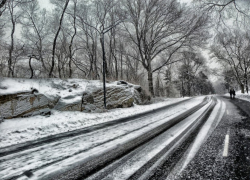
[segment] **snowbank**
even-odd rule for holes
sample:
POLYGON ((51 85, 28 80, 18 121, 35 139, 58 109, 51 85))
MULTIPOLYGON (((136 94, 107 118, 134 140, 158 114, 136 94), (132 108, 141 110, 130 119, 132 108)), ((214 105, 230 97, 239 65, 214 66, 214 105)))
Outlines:
MULTIPOLYGON (((236 96, 236 98, 248 101, 250 101, 250 94, 244 93, 246 94, 241 93, 241 91, 237 91, 236 94, 235 98, 236 96)), ((228 93, 226 93, 225 96, 230 97, 230 94, 228 93)))
POLYGON ((51 135, 86 127, 93 125, 110 121, 136 114, 154 109, 170 104, 181 101, 187 98, 175 98, 171 99, 165 99, 165 101, 149 105, 135 105, 130 108, 121 108, 110 110, 106 112, 102 113, 88 113, 73 111, 67 111, 63 112, 55 110, 54 109, 49 117, 42 116, 38 116, 22 118, 18 118, 6 120, 0 124, 0 147, 4 147, 19 143, 37 139, 51 135))
MULTIPOLYGON (((66 80, 56 79, 33 79, 1 78, 0 85, 0 117, 7 119, 32 115, 43 114, 51 114, 49 109, 53 109, 61 111, 73 111, 96 112, 101 112, 105 111, 103 103, 103 85, 101 81, 95 80, 73 79, 66 80)), ((123 81, 116 81, 111 83, 106 83, 106 106, 108 109, 112 109, 120 107, 131 107, 135 101, 138 104, 145 104, 151 99, 140 86, 127 83, 123 81)))

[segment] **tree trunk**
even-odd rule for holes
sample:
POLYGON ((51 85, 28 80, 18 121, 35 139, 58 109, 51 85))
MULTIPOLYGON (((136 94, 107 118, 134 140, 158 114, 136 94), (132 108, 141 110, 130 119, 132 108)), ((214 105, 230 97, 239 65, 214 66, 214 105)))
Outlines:
MULTIPOLYGON (((112 54, 112 55, 114 59, 115 65, 115 79, 118 80, 118 70, 119 72, 118 67, 118 62, 116 54, 116 39, 115 38, 116 34, 114 29, 113 34, 114 35, 110 37, 113 38, 112 54)), ((112 33, 112 30, 111 31, 112 33)))
POLYGON ((240 84, 241 92, 242 93, 244 94, 244 84, 240 84))
POLYGON ((65 3, 65 5, 61 16, 60 21, 59 27, 57 31, 53 42, 52 57, 52 65, 49 73, 49 77, 51 78, 53 73, 55 62, 55 51, 57 38, 61 29, 63 18, 65 12, 69 2, 69 0, 67 0, 65 3))
POLYGON ((106 64, 107 66, 106 61, 105 49, 104 44, 104 33, 102 33, 101 36, 100 40, 101 42, 102 51, 103 59, 103 83, 104 99, 104 107, 106 110, 106 76, 105 78, 106 72, 107 67, 106 64))
POLYGON ((61 55, 59 54, 57 55, 58 65, 57 63, 58 67, 58 72, 59 78, 63 77, 61 75, 61 69, 60 65, 61 59, 61 55))
POLYGON ((94 71, 95 77, 95 79, 100 79, 100 77, 98 72, 97 57, 96 44, 95 42, 95 46, 93 43, 93 47, 94 59, 94 70, 95 72, 94 71))
POLYGON ((121 79, 123 79, 123 55, 121 51, 121 59, 120 57, 121 65, 120 63, 121 68, 120 66, 121 70, 120 68, 121 74, 121 79))
MULTIPOLYGON (((12 55, 14 48, 14 41, 15 25, 16 25, 13 15, 14 17, 13 13, 13 9, 9 11, 11 11, 11 20, 12 24, 11 39, 11 43, 9 51, 8 67, 8 77, 12 77, 10 76, 14 77, 14 70, 12 68, 12 55)), ((14 7, 10 7, 8 8, 12 8, 14 7)))
POLYGON ((248 79, 246 79, 246 91, 248 95, 248 79))
POLYGON ((31 73, 30 79, 34 78, 33 77, 33 69, 31 64, 32 56, 30 56, 29 59, 29 65, 31 73))
POLYGON ((156 88, 155 92, 155 96, 160 97, 160 83, 159 76, 157 76, 155 88, 156 88))
POLYGON ((70 53, 69 66, 69 78, 72 78, 72 64, 73 56, 72 49, 74 38, 77 32, 76 25, 76 3, 74 3, 74 18, 73 16, 74 20, 73 25, 74 29, 74 33, 71 39, 70 45, 69 48, 70 53))
POLYGON ((247 68, 245 68, 245 72, 244 75, 245 77, 245 81, 246 91, 248 95, 248 79, 247 72, 247 68))
POLYGON ((182 74, 181 83, 181 92, 183 99, 184 97, 184 81, 183 83, 184 79, 184 76, 182 74))
POLYGON ((153 82, 153 75, 151 67, 151 65, 149 65, 147 70, 148 72, 148 82, 149 90, 150 94, 154 97, 154 93, 153 82))

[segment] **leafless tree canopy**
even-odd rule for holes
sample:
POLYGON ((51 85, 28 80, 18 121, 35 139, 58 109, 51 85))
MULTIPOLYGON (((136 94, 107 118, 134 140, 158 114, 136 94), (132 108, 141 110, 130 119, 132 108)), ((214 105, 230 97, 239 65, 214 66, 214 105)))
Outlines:
POLYGON ((13 0, 2 1, 0 3, 1 16, 0 33, 5 38, 0 38, 1 44, 0 48, 1 58, 0 64, 1 70, 1 76, 16 77, 39 78, 53 77, 64 78, 75 78, 102 79, 101 74, 105 73, 109 80, 117 80, 121 79, 140 84, 147 87, 150 94, 154 96, 155 92, 155 87, 157 84, 157 89, 164 89, 166 85, 164 78, 166 70, 173 69, 171 73, 171 87, 174 91, 178 91, 173 82, 179 78, 178 73, 178 66, 181 66, 184 59, 183 51, 188 51, 196 53, 207 44, 207 40, 210 36, 209 32, 210 22, 210 16, 205 13, 200 9, 187 6, 175 0, 95 0, 91 1, 69 0, 65 1, 57 0, 50 0, 53 10, 41 9, 40 4, 40 0, 27 0, 23 1, 13 0))
POLYGON ((250 36, 248 32, 243 32, 239 30, 236 30, 232 32, 228 31, 225 30, 225 31, 218 34, 216 38, 216 44, 215 44, 211 47, 214 56, 225 68, 226 69, 231 70, 232 78, 234 78, 240 86, 243 93, 245 88, 248 93, 248 81, 250 70, 250 36))

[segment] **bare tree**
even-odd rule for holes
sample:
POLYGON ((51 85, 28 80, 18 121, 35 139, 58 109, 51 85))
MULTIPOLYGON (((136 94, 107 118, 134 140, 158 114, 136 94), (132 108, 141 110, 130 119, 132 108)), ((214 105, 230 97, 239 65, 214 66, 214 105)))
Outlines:
POLYGON ((114 0, 106 0, 102 1, 94 0, 93 3, 94 6, 93 11, 95 17, 96 25, 93 25, 89 23, 82 18, 80 17, 82 23, 90 27, 98 33, 100 37, 100 42, 102 51, 103 67, 103 79, 104 99, 104 108, 106 108, 106 94, 105 96, 106 90, 106 84, 105 86, 106 80, 106 75, 109 76, 109 73, 107 67, 106 55, 105 46, 105 34, 112 30, 113 29, 123 21, 123 17, 115 15, 111 17, 111 21, 109 17, 109 12, 111 12, 115 6, 118 6, 119 2, 120 1, 114 0))
POLYGON ((216 40, 215 43, 211 48, 213 55, 223 66, 226 69, 230 68, 231 69, 236 80, 240 86, 241 88, 242 93, 244 93, 244 91, 245 87, 248 93, 248 75, 250 71, 250 38, 249 33, 240 31, 238 30, 232 31, 234 32, 224 30, 225 31, 220 33, 216 36, 216 40))
POLYGON ((85 54, 85 57, 82 59, 87 59, 87 61, 79 61, 73 60, 74 64, 83 72, 87 78, 94 79, 99 79, 100 77, 99 72, 100 68, 98 66, 99 61, 98 60, 99 55, 98 52, 98 44, 100 36, 99 31, 95 30, 98 28, 98 23, 96 19, 96 16, 92 14, 93 10, 92 11, 93 6, 82 4, 80 4, 78 8, 82 10, 77 11, 77 27, 80 29, 77 35, 78 40, 79 42, 78 49, 80 50, 81 54, 85 54))
POLYGON ((182 83, 182 90, 183 96, 186 95, 190 96, 193 95, 194 95, 194 89, 192 93, 192 91, 195 87, 194 86, 196 78, 198 73, 205 65, 205 61, 204 57, 199 53, 197 53, 190 51, 185 51, 181 54, 183 54, 183 60, 180 67, 179 68, 180 75, 179 77, 182 83))
POLYGON ((1 0, 0 5, 0 17, 2 15, 6 8, 7 0, 1 0))
POLYGON ((13 1, 15 0, 11 0, 7 2, 8 11, 10 16, 11 24, 11 36, 10 34, 11 40, 9 50, 8 67, 8 77, 14 77, 13 62, 13 58, 14 44, 14 34, 16 30, 16 24, 17 24, 19 19, 22 14, 20 11, 16 10, 18 5, 20 5, 20 3, 18 2, 13 1))
POLYGON ((73 6, 73 13, 72 11, 71 15, 73 19, 73 35, 72 33, 69 47, 69 78, 73 77, 72 76, 72 68, 73 54, 74 56, 73 49, 73 45, 74 39, 77 33, 76 20, 77 3, 77 0, 74 0, 73 3, 74 3, 73 6))
POLYGON ((49 34, 47 29, 48 21, 48 17, 47 13, 45 9, 41 10, 39 6, 38 0, 33 0, 32 2, 26 5, 20 6, 23 10, 23 16, 21 20, 23 27, 22 31, 22 35, 26 44, 26 48, 30 49, 28 53, 27 51, 29 57, 33 57, 30 60, 35 57, 42 63, 44 74, 49 71, 45 64, 44 59, 44 55, 45 51, 44 44, 48 35, 49 34))
POLYGON ((200 3, 202 3, 203 7, 207 9, 206 10, 210 11, 213 10, 218 11, 220 13, 227 10, 227 8, 233 8, 240 13, 246 15, 246 13, 244 7, 245 3, 249 3, 249 1, 245 0, 240 1, 238 0, 212 0, 208 1, 204 0, 199 0, 200 3))
POLYGON ((53 42, 52 55, 52 61, 51 68, 49 73, 49 77, 55 76, 53 74, 53 72, 55 64, 55 52, 57 40, 59 34, 62 26, 63 20, 64 15, 66 10, 69 3, 69 0, 66 0, 65 5, 64 3, 64 7, 62 11, 60 19, 58 28, 55 35, 53 42))
POLYGON ((174 54, 180 49, 185 46, 189 46, 193 40, 197 39, 198 36, 194 37, 195 34, 202 31, 206 31, 203 28, 207 21, 207 17, 203 16, 192 16, 190 11, 188 12, 184 10, 181 6, 176 0, 172 0, 167 2, 164 0, 126 0, 126 6, 128 13, 130 23, 124 23, 124 27, 125 27, 129 35, 131 41, 135 46, 140 56, 140 58, 133 57, 141 62, 143 66, 147 71, 148 77, 149 92, 154 96, 153 81, 153 73, 165 66, 171 61, 174 54), (153 68, 154 61, 156 61, 161 54, 165 53, 165 60, 162 64, 155 68, 153 68))
POLYGON ((250 6, 250 1, 246 0, 209 0, 211 1, 203 0, 196 0, 194 1, 201 5, 199 7, 210 14, 214 14, 213 16, 214 20, 217 25, 218 26, 222 25, 224 27, 229 25, 228 20, 230 19, 232 20, 240 26, 247 26, 249 23, 250 17, 249 10, 250 6))

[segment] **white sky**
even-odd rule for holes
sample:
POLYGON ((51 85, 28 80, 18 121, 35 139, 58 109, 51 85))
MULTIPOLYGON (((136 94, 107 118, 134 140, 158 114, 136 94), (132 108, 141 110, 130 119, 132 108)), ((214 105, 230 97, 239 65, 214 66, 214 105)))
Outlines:
MULTIPOLYGON (((39 0, 39 2, 42 8, 51 9, 51 7, 50 0, 39 0)), ((193 1, 191 0, 179 0, 179 1, 185 3, 189 3, 193 1)))
POLYGON ((51 0, 39 0, 39 5, 40 3, 41 8, 43 8, 51 10, 52 8, 50 1, 51 0))
POLYGON ((192 0, 179 0, 180 2, 187 3, 187 4, 192 2, 192 0))

